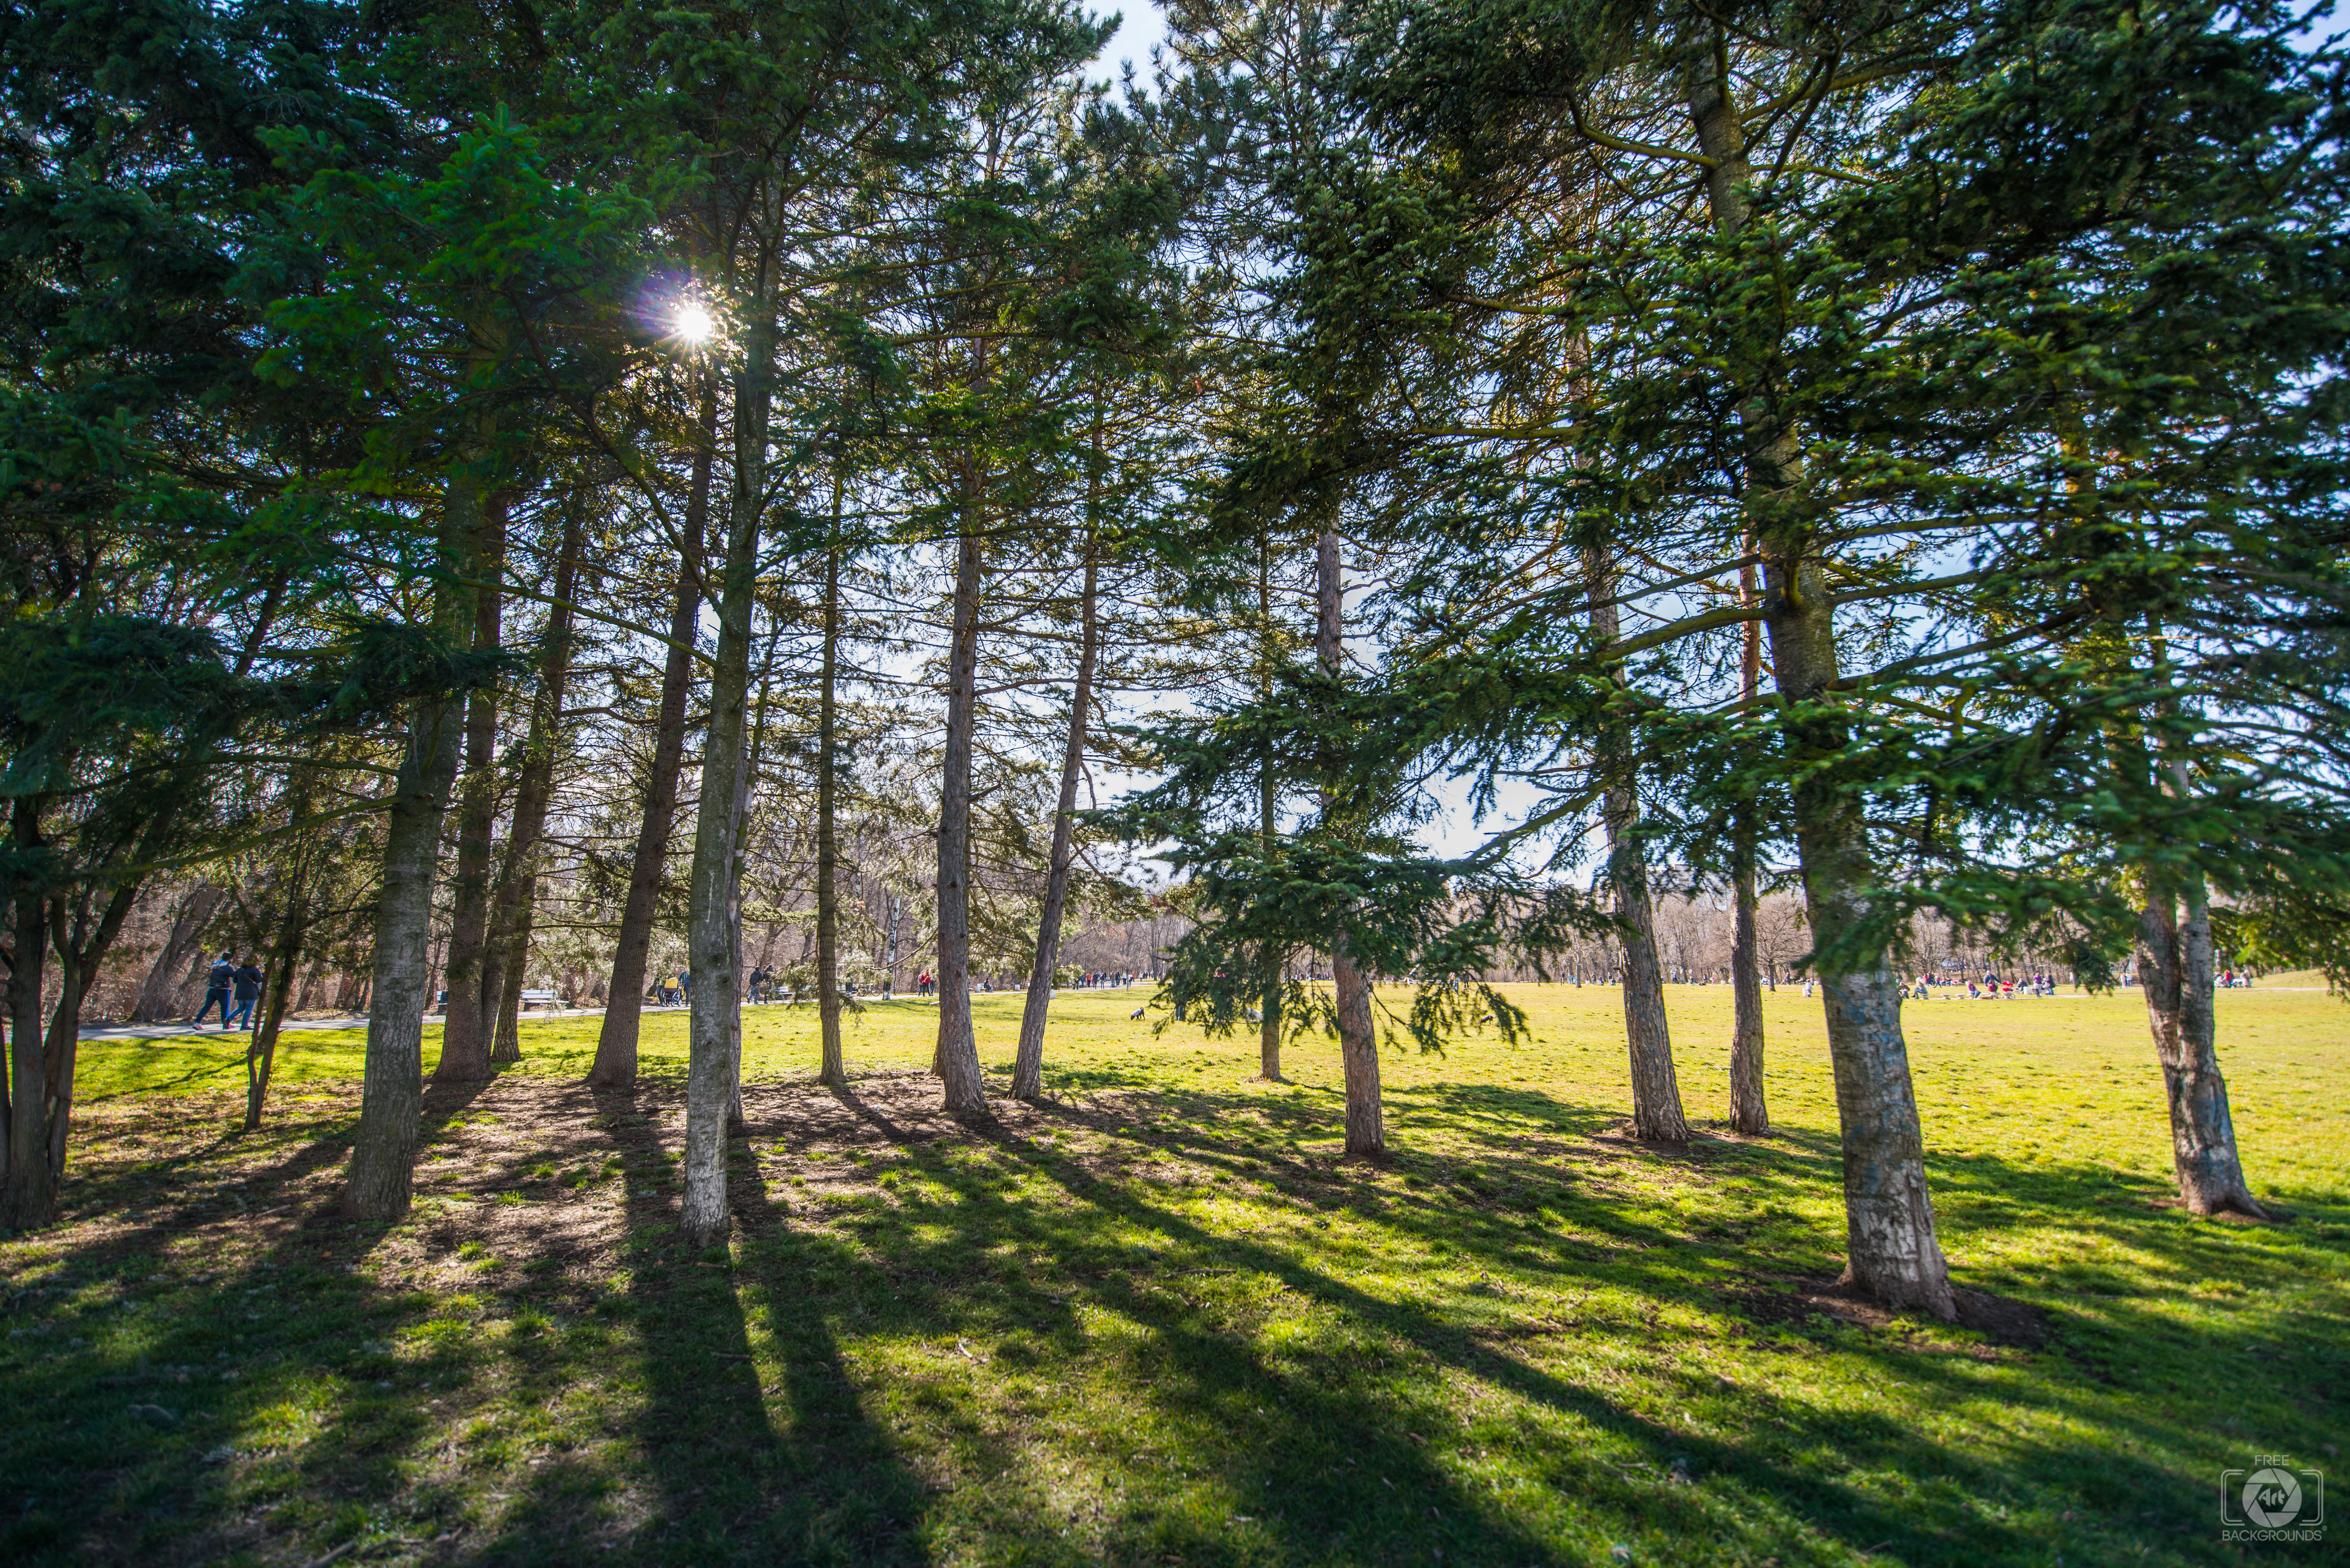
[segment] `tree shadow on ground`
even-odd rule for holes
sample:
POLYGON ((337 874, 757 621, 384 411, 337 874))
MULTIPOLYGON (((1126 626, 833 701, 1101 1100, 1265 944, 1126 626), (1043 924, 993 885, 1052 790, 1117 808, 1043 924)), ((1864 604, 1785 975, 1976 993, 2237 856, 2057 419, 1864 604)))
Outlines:
MULTIPOLYGON (((1517 1088, 1442 1085, 1396 1096, 1415 1125, 1386 1168, 1348 1167, 1303 1145, 1332 1125, 1284 1096, 1139 1090, 954 1121, 925 1076, 867 1077, 839 1095, 803 1082, 746 1088, 754 1136, 729 1149, 735 1244, 689 1256, 674 1232, 681 1094, 662 1084, 623 1096, 512 1075, 458 1098, 437 1093, 418 1214, 403 1227, 348 1229, 327 1202, 339 1123, 288 1120, 263 1170, 307 1211, 213 1219, 198 1231, 236 1261, 173 1288, 168 1317, 113 1308, 90 1352, 10 1351, 27 1418, 0 1442, 8 1473, 101 1478, 13 1511, 0 1549, 25 1563, 302 1562, 349 1542, 367 1563, 1588 1563, 1621 1541, 1638 1560, 1821 1562, 1865 1550, 1913 1563, 2005 1563, 2135 1552, 2181 1563, 2208 1499, 2212 1391, 2164 1387, 2187 1365, 2242 1384, 2243 1433, 2317 1446, 2331 1397, 2293 1345, 2339 1343, 2334 1298, 2272 1290, 2231 1314, 2181 1323, 2174 1297, 2240 1272, 2248 1252, 2320 1275, 2342 1250, 2332 1221, 2253 1231, 2187 1220, 2104 1168, 1938 1157, 1934 1175, 1958 1247, 2027 1224, 2077 1243, 2055 1257, 1998 1262, 1980 1277, 2048 1306, 2055 1336, 2027 1354, 1911 1324, 1847 1324, 1802 1303, 1840 1246, 1832 1139, 1700 1142, 1679 1156, 1607 1139, 1605 1113, 1517 1088), (128 1412, 161 1401, 173 1425, 128 1412)), ((70 1227, 66 1260, 87 1277, 179 1232, 163 1224, 70 1227)), ((218 1146, 173 1168, 202 1179, 226 1157, 218 1146)))

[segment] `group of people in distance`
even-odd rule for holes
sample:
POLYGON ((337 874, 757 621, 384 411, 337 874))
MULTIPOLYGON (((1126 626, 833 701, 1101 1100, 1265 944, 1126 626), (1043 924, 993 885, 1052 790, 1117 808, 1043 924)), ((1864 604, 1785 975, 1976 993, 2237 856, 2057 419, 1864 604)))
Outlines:
POLYGON ((253 1014, 265 980, 265 973, 249 957, 240 965, 231 951, 223 951, 208 969, 204 1004, 192 1023, 200 1028, 216 1004, 220 1012, 219 1030, 225 1032, 234 1023, 254 1027, 253 1014))
MULTIPOLYGON (((785 987, 779 989, 775 972, 764 965, 754 968, 744 979, 743 1002, 750 1004, 770 1003, 779 1000, 793 1002, 804 1000, 806 995, 785 987)), ((691 1001, 692 979, 691 970, 681 970, 673 976, 664 974, 655 979, 651 990, 651 999, 658 1006, 681 1005, 691 1001)), ((843 981, 841 991, 844 997, 854 998, 860 994, 856 981, 843 981)), ((883 1001, 890 998, 892 988, 890 979, 884 975, 878 992, 883 1001)), ((927 986, 927 974, 921 981, 927 986)))
MULTIPOLYGON (((1964 985, 1969 1000, 2012 1000, 2021 985, 2024 995, 2045 997, 2055 995, 2057 981, 2053 973, 2036 972, 2020 978, 2012 975, 2003 979, 1995 970, 1986 970, 1981 976, 1939 975, 1929 971, 1917 976, 1911 993, 1916 1000, 1927 1000, 1932 997, 1931 987, 1964 985)), ((1955 990, 1950 999, 1956 1000, 1955 990)))

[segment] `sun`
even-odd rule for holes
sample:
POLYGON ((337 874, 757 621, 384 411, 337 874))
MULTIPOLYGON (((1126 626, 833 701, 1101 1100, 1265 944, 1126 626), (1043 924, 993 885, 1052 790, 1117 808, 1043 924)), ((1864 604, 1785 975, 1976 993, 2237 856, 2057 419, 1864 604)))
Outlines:
POLYGON ((671 325, 675 337, 688 346, 699 346, 711 340, 716 334, 716 320, 707 306, 698 300, 687 299, 678 303, 672 309, 671 325))

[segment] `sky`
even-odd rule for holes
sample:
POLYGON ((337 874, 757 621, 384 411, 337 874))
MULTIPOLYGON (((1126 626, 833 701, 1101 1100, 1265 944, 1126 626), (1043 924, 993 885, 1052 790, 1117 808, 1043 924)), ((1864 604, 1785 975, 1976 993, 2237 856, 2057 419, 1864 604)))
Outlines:
POLYGON ((1157 7, 1147 0, 1126 0, 1122 4, 1103 6, 1097 14, 1105 17, 1114 11, 1122 18, 1122 26, 1096 61, 1092 79, 1116 82, 1121 74, 1123 61, 1132 60, 1139 78, 1149 80, 1150 47, 1164 37, 1164 21, 1157 7))

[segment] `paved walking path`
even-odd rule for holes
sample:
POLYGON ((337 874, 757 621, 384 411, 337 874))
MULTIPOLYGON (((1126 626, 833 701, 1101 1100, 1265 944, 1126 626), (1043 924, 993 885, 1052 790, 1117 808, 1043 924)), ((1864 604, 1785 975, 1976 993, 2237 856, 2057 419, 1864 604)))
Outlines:
MULTIPOLYGON (((80 1032, 81 1040, 162 1039, 222 1033, 213 1024, 194 1025, 182 1022, 145 1024, 88 1026, 80 1032)), ((369 1022, 365 1015, 287 1020, 280 1025, 281 1033, 297 1032, 364 1031, 369 1022)), ((524 1013, 525 1020, 601 1015, 603 1008, 537 1009, 524 1013)), ((2284 986, 2258 986, 2248 989, 2275 992, 2324 992, 2324 987, 2284 986)), ((686 1011, 683 1004, 667 1007, 647 1006, 641 1010, 647 1013, 686 1011)), ((1960 994, 1938 994, 1933 1000, 1972 1000, 1960 994)), ((927 1002, 933 999, 902 994, 892 1000, 927 1002)), ((1097 988, 1060 988, 1064 991, 1114 990, 1132 988, 1101 987, 1097 988)), ((789 1006, 793 1002, 780 1001, 752 1005, 789 1006)), ((2049 1000, 2054 998, 2017 998, 2002 1000, 2049 1000)), ((2077 993, 2059 992, 2059 997, 2072 997, 2077 993)))
MULTIPOLYGON (((142 1024, 88 1026, 80 1031, 81 1040, 159 1039, 226 1033, 212 1023, 198 1025, 180 1022, 142 1024)), ((369 1021, 363 1015, 316 1018, 290 1018, 281 1023, 280 1033, 365 1030, 369 1021)), ((523 1014, 526 1020, 601 1014, 603 1008, 537 1009, 523 1014)), ((683 1010, 647 1008, 646 1012, 683 1010)))

